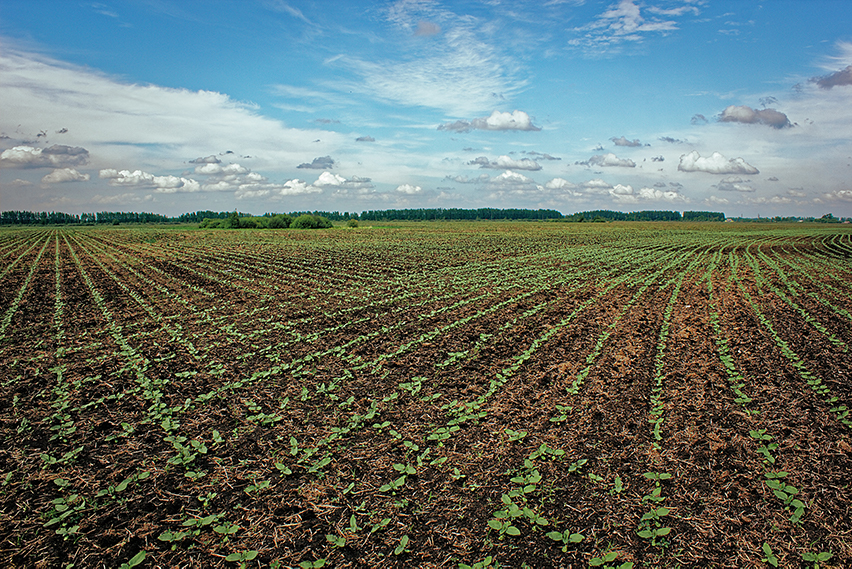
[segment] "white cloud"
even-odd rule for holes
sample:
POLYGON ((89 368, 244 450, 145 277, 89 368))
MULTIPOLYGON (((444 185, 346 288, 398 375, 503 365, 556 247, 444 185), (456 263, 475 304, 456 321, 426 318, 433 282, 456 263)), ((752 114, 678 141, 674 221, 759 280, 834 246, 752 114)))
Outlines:
POLYGON ((308 184, 304 181, 298 179, 294 179, 286 182, 282 185, 279 191, 280 195, 285 196, 299 195, 319 193, 322 193, 322 188, 314 185, 308 184))
POLYGON ((643 146, 641 142, 637 138, 631 141, 627 139, 623 136, 618 138, 614 137, 610 139, 616 146, 627 147, 639 147, 643 146))
POLYGON ((823 197, 827 200, 833 202, 852 202, 852 189, 843 189, 823 194, 823 197))
POLYGON ((705 204, 713 206, 722 205, 726 205, 731 202, 726 198, 720 197, 714 196, 716 195, 711 195, 710 197, 704 200, 705 204))
POLYGON ((816 83, 821 89, 830 89, 836 86, 848 86, 852 85, 852 64, 843 69, 819 78, 813 78, 812 81, 816 83))
POLYGON ((329 86, 339 90, 353 91, 401 105, 439 109, 454 115, 464 115, 493 106, 495 93, 510 95, 519 91, 526 83, 514 77, 517 65, 510 56, 505 55, 495 46, 479 38, 480 31, 471 17, 456 20, 454 26, 428 42, 418 41, 407 50, 403 46, 397 60, 366 60, 347 55, 336 58, 334 64, 347 68, 361 77, 358 81, 340 81, 329 86))
POLYGON ((723 179, 715 186, 718 190, 725 191, 732 191, 746 193, 751 193, 756 191, 752 186, 745 185, 749 181, 745 181, 741 178, 737 177, 729 177, 723 179))
POLYGON ((232 175, 247 174, 250 170, 236 163, 229 164, 222 167, 221 163, 207 163, 199 166, 196 166, 194 170, 196 174, 210 175, 232 175))
POLYGON ((242 155, 255 156, 254 167, 287 170, 303 156, 305 144, 321 135, 326 148, 345 143, 345 137, 335 132, 286 128, 279 121, 261 116, 255 106, 236 101, 221 93, 167 88, 154 85, 129 84, 100 73, 4 46, 0 53, 0 67, 3 71, 0 93, 3 109, 0 115, 0 129, 9 132, 15 131, 19 123, 23 132, 36 132, 45 125, 62 125, 67 131, 64 140, 80 146, 68 146, 62 154, 58 145, 37 153, 37 149, 12 151, 2 161, 4 167, 77 167, 92 159, 96 168, 102 169, 128 163, 151 164, 160 169, 176 168, 176 157, 197 157, 192 164, 216 163, 205 155, 212 148, 230 148, 242 155))
POLYGON ((58 168, 85 165, 89 158, 89 153, 85 148, 62 145, 54 145, 44 149, 30 146, 23 145, 7 149, 0 153, 0 165, 7 168, 40 168, 45 167, 58 168))
POLYGON ((348 179, 340 175, 329 172, 323 172, 313 185, 320 188, 334 188, 360 190, 365 189, 372 189, 374 186, 369 178, 363 178, 356 176, 348 179))
POLYGON ((214 155, 210 155, 206 157, 200 157, 189 161, 189 163, 196 164, 217 164, 222 163, 220 159, 214 155))
POLYGON ((409 195, 416 195, 422 193, 422 187, 408 184, 403 184, 398 186, 395 190, 398 193, 409 195))
POLYGON ((446 130, 456 132, 468 132, 472 130, 501 131, 515 130, 524 131, 539 131, 542 129, 534 125, 529 115, 525 111, 515 110, 511 113, 494 110, 489 117, 477 118, 470 121, 460 120, 450 123, 443 124, 438 127, 438 130, 446 130))
POLYGON ((470 165, 478 165, 482 168, 487 169, 506 169, 532 171, 537 171, 542 169, 541 165, 533 160, 526 158, 520 160, 516 160, 506 155, 501 155, 494 161, 490 161, 486 156, 481 156, 469 162, 470 165))
POLYGON ((714 152, 708 157, 701 157, 697 151, 692 151, 681 156, 678 166, 678 171, 689 172, 705 172, 715 174, 742 174, 751 175, 758 174, 759 170, 745 162, 742 158, 728 159, 718 152, 714 152))
POLYGON ((671 190, 661 190, 656 188, 642 187, 638 192, 638 198, 641 200, 652 201, 681 202, 685 203, 691 201, 687 197, 677 191, 671 190))
POLYGON ((614 167, 628 167, 632 168, 636 166, 635 162, 629 159, 624 159, 618 158, 614 153, 608 153, 601 155, 597 155, 590 157, 586 162, 577 162, 577 164, 589 166, 614 167))
POLYGON ((56 169, 42 178, 42 183, 60 183, 86 181, 89 181, 90 177, 89 173, 81 173, 75 169, 71 168, 64 168, 60 169, 56 169))
POLYGON ((310 163, 302 163, 297 166, 297 168, 302 169, 326 169, 333 168, 336 162, 329 156, 315 157, 310 163))
MULTIPOLYGON (((102 169, 99 173, 99 178, 108 180, 109 185, 116 186, 125 186, 151 188, 157 193, 188 193, 202 191, 202 185, 195 180, 171 175, 161 176, 156 176, 150 173, 139 170, 134 171, 110 169, 102 169)), ((208 185, 203 188, 208 191, 208 185)))
POLYGON ((778 129, 792 126, 786 114, 780 112, 769 108, 760 110, 756 110, 746 106, 736 106, 732 105, 725 108, 718 119, 723 122, 737 122, 749 124, 763 124, 778 129))
MULTIPOLYGON (((588 55, 598 55, 620 51, 620 45, 626 42, 640 42, 644 40, 646 35, 650 33, 665 33, 679 29, 676 22, 672 20, 664 20, 653 18, 649 19, 642 16, 640 6, 635 4, 633 0, 621 0, 618 5, 599 15, 597 19, 591 23, 574 29, 580 36, 568 41, 569 45, 583 49, 588 55)), ((670 12, 655 10, 658 14, 666 16, 678 16, 684 12, 670 12)))

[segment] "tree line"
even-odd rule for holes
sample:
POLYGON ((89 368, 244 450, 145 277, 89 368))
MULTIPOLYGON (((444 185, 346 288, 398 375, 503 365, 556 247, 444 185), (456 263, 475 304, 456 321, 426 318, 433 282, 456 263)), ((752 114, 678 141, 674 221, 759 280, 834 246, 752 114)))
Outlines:
MULTIPOLYGON (((539 220, 569 222, 651 221, 686 221, 719 222, 728 220, 723 212, 701 211, 666 211, 650 210, 627 212, 608 210, 593 210, 567 214, 551 209, 489 208, 417 208, 406 209, 369 210, 361 212, 299 211, 287 213, 266 213, 260 216, 234 211, 221 211, 201 210, 182 214, 174 217, 148 212, 104 212, 73 214, 59 212, 3 211, 0 215, 0 225, 94 225, 136 223, 204 223, 210 227, 289 227, 291 222, 303 216, 310 216, 334 222, 363 221, 438 221, 461 220, 539 220)), ((830 223, 846 222, 849 218, 838 218, 829 213, 820 218, 808 217, 730 218, 734 221, 775 222, 794 222, 798 221, 830 223)), ((303 223, 307 223, 307 217, 303 217, 303 223)))

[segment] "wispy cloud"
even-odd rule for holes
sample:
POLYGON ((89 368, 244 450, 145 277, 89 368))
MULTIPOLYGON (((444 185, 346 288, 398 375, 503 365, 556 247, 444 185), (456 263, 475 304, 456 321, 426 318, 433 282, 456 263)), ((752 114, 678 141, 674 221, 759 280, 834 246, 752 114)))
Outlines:
MULTIPOLYGON (((677 21, 642 15, 642 8, 632 0, 621 0, 618 4, 611 7, 590 23, 573 29, 577 37, 569 40, 568 44, 581 50, 588 55, 602 55, 620 52, 624 43, 640 43, 650 34, 664 34, 678 29, 677 21)), ((695 13, 699 10, 694 6, 668 10, 656 9, 645 9, 646 12, 666 17, 680 16, 688 11, 695 13)))

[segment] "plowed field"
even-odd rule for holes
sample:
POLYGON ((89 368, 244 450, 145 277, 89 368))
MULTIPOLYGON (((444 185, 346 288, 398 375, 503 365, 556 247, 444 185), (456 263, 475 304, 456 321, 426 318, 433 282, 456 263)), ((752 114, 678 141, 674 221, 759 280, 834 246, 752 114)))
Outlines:
POLYGON ((1 230, 0 242, 0 565, 18 567, 239 567, 726 567, 805 566, 852 566, 852 230, 839 225, 485 223, 480 222, 303 231, 199 230, 184 228, 84 228, 1 230))

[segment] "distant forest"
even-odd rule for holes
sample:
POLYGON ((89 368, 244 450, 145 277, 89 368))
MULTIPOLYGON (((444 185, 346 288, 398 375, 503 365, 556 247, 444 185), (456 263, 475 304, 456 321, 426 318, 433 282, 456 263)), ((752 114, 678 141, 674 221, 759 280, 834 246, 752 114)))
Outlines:
MULTIPOLYGON (((415 221, 448 220, 540 220, 567 222, 654 221, 725 221, 727 216, 723 212, 700 211, 638 211, 628 213, 608 210, 594 210, 565 215, 558 211, 549 209, 514 209, 483 208, 473 209, 447 208, 420 208, 416 209, 397 209, 364 211, 360 214, 354 212, 300 211, 285 214, 294 218, 306 214, 322 217, 332 221, 415 221)), ((216 220, 230 218, 235 212, 198 211, 171 217, 155 213, 137 212, 105 212, 72 214, 57 212, 3 211, 0 215, 0 225, 87 225, 157 223, 202 223, 205 219, 216 220)), ((730 218, 734 221, 765 222, 795 222, 800 221, 830 223, 849 222, 850 218, 838 218, 829 213, 820 218, 806 217, 730 218)), ((256 217, 251 214, 237 212, 237 216, 243 218, 256 217)), ((260 217, 273 217, 281 214, 267 213, 260 217)))

